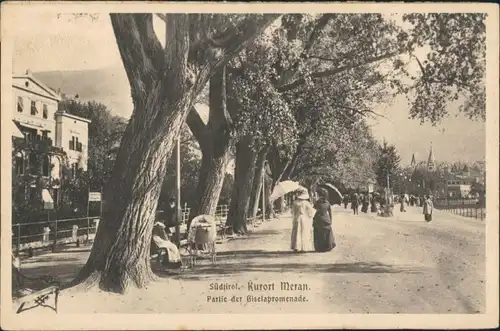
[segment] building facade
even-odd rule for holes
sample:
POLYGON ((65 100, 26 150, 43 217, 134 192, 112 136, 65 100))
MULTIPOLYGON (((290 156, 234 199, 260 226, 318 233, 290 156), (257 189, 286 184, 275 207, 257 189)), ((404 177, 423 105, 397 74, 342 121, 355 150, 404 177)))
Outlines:
POLYGON ((471 167, 465 166, 462 168, 451 169, 449 165, 443 165, 438 170, 434 157, 433 150, 431 145, 427 161, 417 161, 414 154, 410 164, 410 169, 412 169, 414 174, 418 172, 423 173, 427 173, 427 179, 421 177, 416 184, 422 194, 432 193, 436 198, 450 198, 454 199, 471 198, 478 196, 477 188, 477 184, 484 185, 485 180, 484 162, 478 161, 474 163, 471 167))
POLYGON ((88 145, 88 126, 90 120, 62 112, 58 110, 58 105, 61 100, 61 96, 37 79, 28 71, 23 75, 14 75, 12 79, 13 121, 13 147, 12 151, 13 163, 13 180, 26 180, 27 186, 25 194, 35 200, 34 191, 40 192, 40 186, 48 190, 56 202, 59 198, 59 191, 64 165, 69 166, 75 175, 78 168, 87 169, 88 145))

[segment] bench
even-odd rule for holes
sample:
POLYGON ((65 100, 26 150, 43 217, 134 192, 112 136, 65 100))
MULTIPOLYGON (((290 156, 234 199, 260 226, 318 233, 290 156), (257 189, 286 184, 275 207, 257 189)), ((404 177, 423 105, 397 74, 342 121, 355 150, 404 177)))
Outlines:
POLYGON ((162 267, 162 257, 167 254, 167 250, 164 248, 157 248, 155 252, 154 253, 150 255, 150 259, 152 260, 156 259, 157 266, 161 269, 162 267))
POLYGON ((23 275, 20 270, 20 265, 19 258, 14 258, 15 260, 12 266, 13 285, 12 287, 20 296, 14 299, 14 303, 19 306, 16 313, 18 313, 41 306, 50 308, 57 313, 58 309, 58 298, 60 291, 60 283, 50 276, 45 276, 33 278, 23 275), (31 289, 24 286, 25 280, 33 282, 43 286, 43 289, 35 290, 31 289), (45 304, 50 297, 51 295, 54 295, 54 307, 45 304), (25 308, 27 303, 34 303, 32 307, 25 308))
POLYGON ((15 300, 16 304, 20 306, 19 307, 16 313, 20 313, 26 310, 28 310, 39 306, 51 308, 53 310, 57 313, 58 298, 60 287, 58 286, 51 286, 41 290, 32 292, 19 298, 15 300), (45 303, 53 293, 55 296, 54 307, 49 306, 45 304, 45 303), (35 306, 30 307, 25 309, 25 305, 30 302, 34 302, 35 306))
POLYGON ((215 221, 217 229, 217 236, 218 236, 222 239, 224 239, 228 233, 232 228, 232 226, 228 225, 225 224, 219 216, 215 216, 215 221))

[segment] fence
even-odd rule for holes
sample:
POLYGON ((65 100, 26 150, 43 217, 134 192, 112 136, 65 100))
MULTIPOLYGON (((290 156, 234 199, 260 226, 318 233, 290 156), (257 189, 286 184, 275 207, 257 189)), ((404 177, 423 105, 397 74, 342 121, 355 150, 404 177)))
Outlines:
POLYGON ((24 250, 36 248, 53 247, 53 249, 58 245, 65 244, 71 242, 89 241, 95 235, 99 220, 99 217, 85 217, 83 218, 65 219, 40 222, 20 223, 12 225, 12 244, 16 251, 19 252, 24 250))
MULTIPOLYGON (((95 235, 100 217, 84 217, 80 218, 44 221, 12 224, 12 242, 13 250, 18 252, 33 249, 50 247, 54 250, 56 246, 71 243, 87 242, 93 239, 95 235)), ((216 214, 218 222, 223 222, 227 216, 229 207, 228 205, 219 205, 216 210, 216 214)), ((185 228, 191 209, 187 206, 182 209, 182 217, 181 222, 185 228)), ((157 218, 162 217, 158 215, 163 211, 157 211, 157 218)))
POLYGON ((438 199, 434 201, 434 206, 436 209, 443 210, 453 213, 453 214, 477 219, 484 220, 486 215, 484 204, 481 204, 478 200, 472 199, 446 200, 448 199, 438 199))

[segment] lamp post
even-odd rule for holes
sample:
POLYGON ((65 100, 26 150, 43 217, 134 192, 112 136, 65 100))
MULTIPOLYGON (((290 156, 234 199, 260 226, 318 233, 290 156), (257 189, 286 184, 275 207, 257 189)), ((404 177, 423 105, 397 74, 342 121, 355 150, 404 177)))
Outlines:
POLYGON ((266 218, 265 213, 266 215, 266 209, 265 194, 266 188, 265 186, 266 182, 265 177, 266 173, 265 169, 267 161, 268 160, 264 160, 262 171, 262 218, 263 222, 264 222, 266 218))
POLYGON ((180 159, 180 136, 177 140, 176 153, 176 179, 177 197, 176 206, 177 216, 176 214, 177 220, 175 230, 175 240, 177 247, 180 247, 180 222, 182 221, 181 212, 181 204, 180 200, 181 196, 181 192, 180 187, 181 189, 180 159))

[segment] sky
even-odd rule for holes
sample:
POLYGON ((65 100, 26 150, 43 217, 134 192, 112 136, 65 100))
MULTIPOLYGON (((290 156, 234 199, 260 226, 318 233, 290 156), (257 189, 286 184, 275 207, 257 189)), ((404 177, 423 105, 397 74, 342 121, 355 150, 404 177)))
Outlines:
MULTIPOLYGON (((114 68, 124 71, 108 14, 95 19, 83 18, 76 19, 68 15, 57 16, 51 13, 39 14, 32 12, 21 18, 34 24, 19 24, 17 27, 13 58, 13 73, 22 73, 29 69, 33 72, 58 70, 67 71, 75 71, 114 68), (45 29, 39 27, 51 27, 45 29)), ((462 117, 451 116, 443 123, 435 127, 428 124, 421 125, 418 120, 408 120, 408 106, 403 96, 376 106, 375 111, 384 115, 388 119, 382 118, 369 119, 375 138, 381 141, 385 139, 390 143, 395 145, 401 156, 403 165, 409 163, 414 152, 417 161, 427 159, 431 143, 436 161, 460 161, 471 162, 485 159, 485 123, 475 122, 462 117)), ((154 18, 155 29, 163 45, 165 29, 160 19, 154 18)), ((131 115, 132 105, 130 101, 119 114, 126 117, 131 115)), ((197 106, 199 110, 206 116, 207 107, 197 106)))

